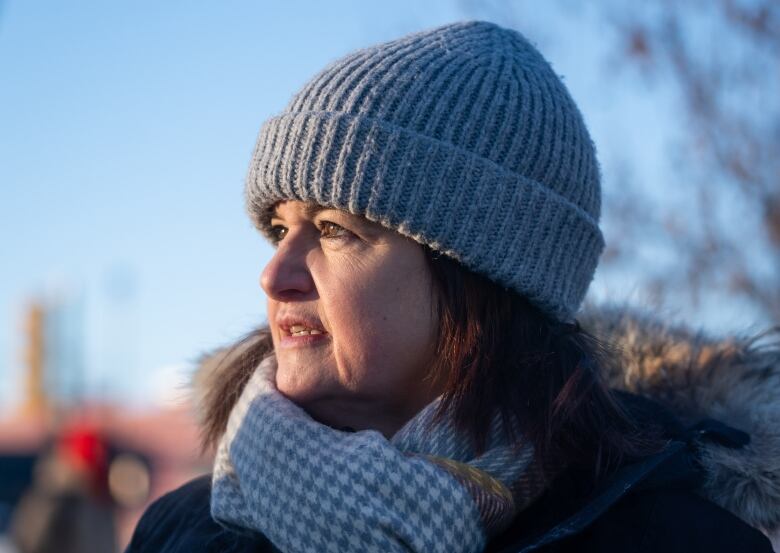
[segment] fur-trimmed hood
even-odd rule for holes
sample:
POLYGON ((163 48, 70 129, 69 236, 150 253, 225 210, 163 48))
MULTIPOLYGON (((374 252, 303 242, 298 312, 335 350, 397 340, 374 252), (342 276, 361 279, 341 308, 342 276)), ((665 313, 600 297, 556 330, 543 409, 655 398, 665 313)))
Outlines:
POLYGON ((580 322, 590 332, 611 342, 620 358, 613 373, 604 375, 612 387, 651 398, 665 406, 688 425, 706 418, 716 419, 749 434, 752 441, 741 449, 726 448, 713 442, 703 444, 702 457, 706 478, 702 494, 771 536, 775 550, 780 550, 780 328, 774 328, 753 337, 735 336, 715 337, 679 326, 671 326, 652 316, 621 307, 601 307, 589 306, 581 313, 580 322))
MULTIPOLYGON (((712 418, 750 434, 750 444, 737 450, 709 442, 703 445, 701 460, 707 475, 701 493, 751 525, 770 534, 776 551, 780 551, 780 327, 752 337, 737 336, 715 337, 680 326, 672 326, 648 314, 624 307, 590 306, 583 310, 578 318, 584 329, 615 346, 619 360, 605 377, 611 387, 651 398, 669 409, 685 424, 692 424, 706 418, 712 418)), ((226 382, 247 379, 254 360, 235 361, 253 350, 268 350, 272 347, 267 331, 258 330, 239 343, 203 357, 195 377, 196 405, 209 407, 198 412, 214 414, 214 405, 233 406, 234 400, 224 394, 236 394, 237 385, 227 386, 226 382)), ((202 420, 206 435, 214 436, 215 420, 202 420)))

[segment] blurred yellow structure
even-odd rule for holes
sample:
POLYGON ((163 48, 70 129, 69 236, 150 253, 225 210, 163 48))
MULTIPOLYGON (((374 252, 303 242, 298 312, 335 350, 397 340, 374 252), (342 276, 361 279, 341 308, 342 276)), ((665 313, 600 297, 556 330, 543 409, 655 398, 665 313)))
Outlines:
POLYGON ((25 369, 24 387, 25 395, 22 405, 23 414, 28 417, 43 418, 47 414, 49 405, 44 383, 45 358, 46 348, 44 331, 45 321, 45 310, 42 304, 38 302, 32 302, 27 309, 24 325, 25 337, 24 363, 25 369))

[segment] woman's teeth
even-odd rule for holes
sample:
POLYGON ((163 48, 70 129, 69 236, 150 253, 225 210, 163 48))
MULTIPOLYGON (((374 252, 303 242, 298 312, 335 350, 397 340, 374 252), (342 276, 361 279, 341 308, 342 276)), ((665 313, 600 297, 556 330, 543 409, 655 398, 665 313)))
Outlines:
POLYGON ((315 329, 308 329, 302 325, 292 325, 290 328, 290 332, 292 336, 296 336, 315 335, 322 334, 322 331, 315 329))

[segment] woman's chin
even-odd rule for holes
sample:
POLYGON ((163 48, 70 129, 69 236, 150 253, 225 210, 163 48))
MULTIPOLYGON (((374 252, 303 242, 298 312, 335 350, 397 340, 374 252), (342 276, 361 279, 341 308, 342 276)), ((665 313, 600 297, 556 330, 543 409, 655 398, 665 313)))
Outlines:
POLYGON ((314 379, 289 378, 277 373, 276 384, 279 391, 294 403, 308 411, 321 409, 336 398, 341 396, 340 387, 331 382, 314 379))

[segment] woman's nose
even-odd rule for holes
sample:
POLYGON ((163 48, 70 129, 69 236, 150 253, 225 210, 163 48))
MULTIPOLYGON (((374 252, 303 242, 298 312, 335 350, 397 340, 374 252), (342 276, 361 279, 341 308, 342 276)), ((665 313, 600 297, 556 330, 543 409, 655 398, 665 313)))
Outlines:
POLYGON ((267 296, 278 301, 289 301, 310 299, 315 287, 306 260, 307 249, 290 239, 285 239, 278 247, 273 257, 261 272, 261 285, 267 296))

